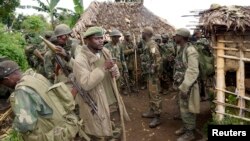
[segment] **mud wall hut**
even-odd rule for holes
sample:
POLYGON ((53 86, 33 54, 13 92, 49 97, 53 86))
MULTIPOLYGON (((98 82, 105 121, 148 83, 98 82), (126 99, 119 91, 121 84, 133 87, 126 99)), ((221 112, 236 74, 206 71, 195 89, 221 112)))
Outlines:
POLYGON ((213 102, 217 105, 215 111, 217 120, 221 121, 226 116, 245 120, 250 121, 250 65, 250 7, 236 6, 222 6, 215 4, 209 9, 204 11, 199 12, 200 20, 199 22, 201 27, 206 34, 210 35, 212 42, 214 51, 216 72, 215 79, 216 77, 216 84, 215 88, 216 92, 215 98, 213 102))
POLYGON ((125 2, 118 2, 114 3, 110 2, 92 2, 90 5, 82 15, 76 24, 73 29, 73 36, 79 38, 79 33, 85 32, 87 28, 93 26, 100 26, 104 28, 105 30, 109 31, 113 29, 114 28, 119 30, 123 33, 124 32, 129 31, 134 34, 137 39, 140 35, 143 28, 143 27, 148 26, 152 26, 155 32, 159 34, 164 33, 172 34, 174 32, 174 28, 170 25, 169 25, 167 21, 155 15, 142 5, 144 4, 142 3, 130 2, 123 3, 125 2))

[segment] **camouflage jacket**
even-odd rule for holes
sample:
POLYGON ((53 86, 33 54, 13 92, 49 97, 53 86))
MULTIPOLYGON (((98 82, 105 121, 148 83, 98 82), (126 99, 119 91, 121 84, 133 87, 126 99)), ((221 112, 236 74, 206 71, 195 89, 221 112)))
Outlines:
POLYGON ((138 49, 141 55, 140 55, 142 71, 142 74, 158 74, 160 69, 161 61, 161 57, 158 46, 157 45, 151 38, 149 41, 147 41, 144 43, 142 48, 138 49))
MULTIPOLYGON (((46 73, 46 77, 53 82, 54 78, 55 75, 59 75, 57 73, 58 71, 56 67, 55 53, 54 53, 50 50, 49 50, 45 53, 44 58, 45 62, 44 63, 44 68, 46 73)), ((79 46, 80 45, 75 42, 72 42, 72 40, 69 40, 65 46, 63 47, 68 54, 68 59, 66 59, 68 60, 64 59, 65 66, 66 65, 69 72, 72 72, 72 65, 70 61, 70 58, 75 56, 75 52, 79 46)))
POLYGON ((113 45, 112 42, 110 42, 104 45, 104 47, 105 47, 110 51, 113 58, 116 59, 116 62, 120 70, 122 69, 123 72, 128 72, 126 61, 124 53, 124 50, 119 42, 117 45, 113 45))
POLYGON ((132 70, 134 67, 134 45, 132 41, 128 42, 124 40, 121 45, 122 49, 123 47, 126 62, 128 69, 132 70))

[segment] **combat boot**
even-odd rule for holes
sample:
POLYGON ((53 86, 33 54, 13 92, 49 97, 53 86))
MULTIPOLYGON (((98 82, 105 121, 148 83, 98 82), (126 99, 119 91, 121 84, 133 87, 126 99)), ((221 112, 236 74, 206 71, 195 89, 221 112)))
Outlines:
POLYGON ((150 123, 149 126, 150 128, 154 128, 160 125, 161 123, 160 119, 160 115, 158 114, 157 114, 150 123))
POLYGON ((193 131, 187 131, 176 140, 178 141, 191 141, 195 139, 195 137, 193 131))
POLYGON ((154 112, 151 108, 149 111, 143 113, 142 116, 144 118, 154 118, 155 116, 154 112))
POLYGON ((175 135, 179 136, 185 133, 186 131, 184 127, 181 127, 181 128, 176 131, 175 130, 175 135))

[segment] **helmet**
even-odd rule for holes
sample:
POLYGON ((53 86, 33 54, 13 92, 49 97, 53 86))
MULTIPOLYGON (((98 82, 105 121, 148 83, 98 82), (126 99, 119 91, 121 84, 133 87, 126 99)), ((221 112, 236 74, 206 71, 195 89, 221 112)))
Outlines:
POLYGON ((148 26, 144 28, 143 31, 144 33, 153 34, 153 28, 150 26, 148 26))
POLYGON ((169 35, 167 34, 163 34, 161 35, 162 39, 168 39, 169 37, 169 35))
POLYGON ((119 30, 115 29, 113 29, 110 34, 111 38, 113 36, 121 36, 121 34, 119 30))
POLYGON ((162 40, 161 35, 159 34, 155 34, 153 39, 156 40, 162 40))
POLYGON ((123 34, 125 36, 131 36, 131 33, 128 31, 123 34))
POLYGON ((4 61, 8 59, 6 56, 0 56, 0 62, 4 61))
POLYGON ((177 29, 175 34, 178 35, 182 36, 183 37, 190 37, 190 31, 188 29, 184 28, 179 28, 181 29, 177 29))
POLYGON ((1 62, 0 63, 0 80, 7 76, 8 76, 15 71, 19 69, 19 67, 17 63, 11 60, 5 60, 1 62))
POLYGON ((69 27, 68 25, 64 24, 59 24, 61 25, 57 25, 55 28, 54 33, 56 37, 63 35, 66 35, 71 33, 72 31, 69 27))
POLYGON ((45 38, 50 39, 48 38, 52 38, 50 37, 55 33, 52 31, 45 31, 44 34, 45 38))

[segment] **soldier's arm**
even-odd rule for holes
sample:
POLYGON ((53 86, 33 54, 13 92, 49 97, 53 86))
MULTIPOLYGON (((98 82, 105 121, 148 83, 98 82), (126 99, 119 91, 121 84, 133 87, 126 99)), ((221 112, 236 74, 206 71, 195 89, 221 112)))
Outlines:
POLYGON ((52 53, 49 51, 45 54, 44 59, 44 68, 46 75, 48 79, 53 80, 54 78, 54 74, 55 76, 54 71, 55 67, 52 61, 53 60, 55 60, 51 57, 53 57, 52 53))
POLYGON ((35 49, 33 53, 33 54, 39 58, 42 62, 44 62, 44 58, 41 52, 37 49, 35 49))
POLYGON ((149 46, 150 50, 151 48, 155 48, 155 52, 153 53, 154 59, 153 57, 154 61, 153 59, 154 62, 154 66, 155 65, 157 71, 159 72, 160 71, 161 61, 161 56, 159 50, 159 49, 156 43, 152 42, 151 42, 149 46))
POLYGON ((88 64, 88 60, 87 60, 81 56, 77 55, 75 61, 73 65, 73 70, 74 76, 75 76, 78 83, 84 90, 88 91, 94 88, 99 84, 101 83, 104 78, 105 74, 105 69, 102 67, 98 67, 90 71, 87 68, 91 67, 88 64))
POLYGON ((124 53, 125 57, 127 55, 133 54, 134 53, 134 49, 126 49, 125 51, 124 49, 124 53))
POLYGON ((14 118, 13 125, 14 129, 18 131, 19 132, 23 133, 34 130, 36 127, 36 125, 38 120, 38 116, 41 115, 46 116, 50 116, 53 112, 52 110, 41 98, 34 90, 30 88, 25 86, 21 86, 21 87, 14 91, 14 92, 11 96, 11 98, 12 108, 15 115, 15 120, 14 118))
POLYGON ((198 77, 199 73, 199 64, 198 59, 199 55, 195 48, 193 47, 188 47, 187 52, 187 60, 188 58, 186 73, 185 71, 184 79, 182 83, 179 87, 179 89, 183 92, 188 92, 191 86, 194 84, 198 77))

